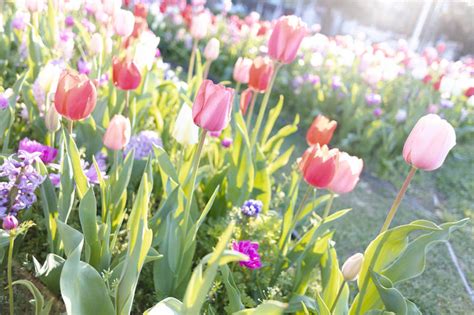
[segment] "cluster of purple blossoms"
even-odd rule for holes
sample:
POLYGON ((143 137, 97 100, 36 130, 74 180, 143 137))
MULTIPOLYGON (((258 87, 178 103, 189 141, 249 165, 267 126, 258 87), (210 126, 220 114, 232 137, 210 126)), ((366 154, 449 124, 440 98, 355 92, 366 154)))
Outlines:
MULTIPOLYGON (((96 170, 94 163, 89 163, 81 159, 81 165, 85 175, 87 179, 90 184, 99 184, 99 177, 96 170)), ((106 174, 107 165, 106 162, 106 156, 102 153, 98 153, 95 157, 97 164, 101 174, 104 179, 107 177, 106 174)), ((59 186, 61 181, 60 174, 54 173, 49 174, 49 178, 51 182, 55 187, 59 186)))
POLYGON ((153 154, 154 146, 162 147, 162 141, 160 137, 157 132, 149 130, 145 130, 140 132, 139 134, 131 137, 130 141, 125 149, 124 154, 127 154, 134 149, 135 153, 134 158, 138 160, 145 158, 153 154))
POLYGON ((56 159, 58 152, 58 150, 52 147, 47 146, 40 143, 36 141, 28 139, 29 138, 25 138, 19 142, 19 151, 25 151, 29 153, 39 153, 40 155, 39 156, 43 163, 48 164, 52 162, 56 159))
POLYGON ((234 242, 232 245, 233 250, 237 251, 248 256, 250 260, 244 261, 240 261, 239 264, 250 269, 258 269, 262 266, 260 256, 258 252, 259 244, 256 242, 252 242, 248 240, 244 240, 242 241, 234 242))
POLYGON ((16 218, 14 219, 11 217, 16 217, 19 211, 29 208, 32 204, 36 202, 36 197, 35 192, 44 180, 44 177, 39 174, 34 166, 34 162, 39 158, 40 153, 31 153, 24 151, 19 151, 18 153, 7 158, 0 167, 0 177, 2 180, 0 183, 0 217, 4 222, 4 227, 9 229, 14 228, 13 223, 17 222, 16 218))
POLYGON ((0 110, 3 110, 7 108, 9 104, 9 97, 11 96, 12 92, 12 90, 10 89, 8 89, 2 93, 0 93, 0 110))
POLYGON ((382 100, 382 98, 380 94, 374 93, 368 93, 365 97, 366 104, 369 106, 377 106, 381 104, 382 100))
POLYGON ((241 212, 245 215, 249 217, 257 217, 258 215, 261 211, 263 207, 263 203, 259 200, 250 199, 246 201, 245 201, 241 208, 241 212))

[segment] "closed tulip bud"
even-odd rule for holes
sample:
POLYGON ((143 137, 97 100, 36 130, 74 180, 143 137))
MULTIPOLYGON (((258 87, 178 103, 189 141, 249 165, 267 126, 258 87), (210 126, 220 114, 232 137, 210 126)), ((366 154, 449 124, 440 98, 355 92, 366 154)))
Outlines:
POLYGON ((205 58, 209 61, 213 61, 217 59, 219 55, 220 45, 219 39, 213 38, 211 39, 210 39, 205 48, 204 53, 205 58))
POLYGON ((128 143, 130 139, 131 131, 131 125, 129 119, 121 115, 115 115, 109 123, 109 124, 103 138, 103 142, 106 147, 112 150, 120 150, 125 148, 128 143))
POLYGON ((133 61, 125 59, 121 60, 117 58, 113 58, 113 82, 116 87, 122 90, 133 90, 137 88, 140 84, 141 80, 141 75, 139 70, 133 61))
POLYGON ((197 40, 200 40, 207 36, 209 26, 211 23, 211 19, 210 14, 206 11, 197 14, 192 17, 190 27, 190 32, 192 37, 197 40))
POLYGON ((327 188, 332 191, 338 194, 348 193, 354 189, 359 180, 360 175, 363 168, 363 160, 358 158, 359 157, 351 156, 344 152, 339 152, 336 165, 336 169, 334 177, 330 183, 327 188))
POLYGON ((248 88, 241 93, 240 104, 240 110, 241 110, 243 115, 245 115, 254 93, 251 89, 248 88))
POLYGON ((46 114, 45 119, 45 124, 47 129, 51 132, 55 132, 59 130, 60 126, 60 117, 56 110, 54 106, 50 106, 46 114))
POLYGON ((268 43, 268 53, 271 58, 282 63, 288 64, 293 62, 303 39, 307 35, 308 31, 306 24, 298 17, 293 15, 291 16, 282 16, 277 22, 274 27, 268 43))
POLYGON ((25 3, 26 6, 29 11, 33 13, 36 12, 42 11, 44 9, 45 5, 44 1, 42 0, 26 0, 25 3))
POLYGON ((172 134, 172 135, 177 141, 179 143, 183 145, 192 145, 198 143, 199 130, 198 126, 194 124, 192 113, 192 109, 187 105, 183 104, 178 114, 172 134))
POLYGON ((13 230, 17 228, 19 223, 16 217, 12 215, 8 215, 3 218, 3 222, 2 226, 4 230, 8 231, 13 230))
POLYGON ((407 163, 419 169, 427 171, 431 171, 440 167, 443 163, 450 150, 456 145, 456 136, 455 131, 451 124, 446 121, 435 114, 428 114, 419 119, 406 140, 403 150, 403 157, 407 163))
POLYGON ((272 62, 269 58, 257 57, 253 62, 249 72, 249 80, 248 84, 250 88, 251 88, 255 91, 262 93, 266 91, 270 82, 273 72, 273 66, 272 62))
POLYGON ((239 57, 234 67, 233 72, 233 79, 237 82, 244 84, 247 84, 249 81, 249 76, 250 68, 252 64, 253 63, 251 59, 239 57))
POLYGON ((102 36, 98 33, 94 33, 91 38, 89 49, 92 54, 96 54, 97 55, 101 54, 101 53, 103 49, 103 40, 102 36))
POLYGON ((135 21, 135 17, 132 12, 126 10, 120 9, 118 10, 117 10, 114 16, 114 30, 116 34, 123 37, 127 37, 131 35, 134 29, 135 21))
POLYGON ((94 84, 86 75, 78 73, 72 70, 64 70, 60 76, 54 99, 55 108, 58 113, 69 120, 80 120, 86 118, 91 114, 95 107, 97 99, 97 92, 94 84))
POLYGON ((328 144, 331 140, 334 132, 337 127, 337 121, 331 120, 326 117, 322 115, 318 115, 314 120, 311 125, 307 132, 306 138, 307 142, 310 146, 317 144, 324 145, 328 144))
POLYGON ((193 118, 195 124, 208 131, 219 131, 226 128, 230 120, 231 113, 234 94, 234 89, 226 87, 222 85, 216 84, 209 80, 204 80, 200 87, 194 102, 192 110, 193 118))
POLYGON ((364 259, 364 255, 361 253, 357 253, 350 257, 349 257, 343 265, 341 270, 345 281, 353 281, 357 279, 361 270, 364 259))
POLYGON ((307 149, 299 162, 299 166, 305 180, 309 184, 320 189, 327 188, 333 179, 335 174, 337 162, 338 150, 336 149, 330 149, 325 145, 321 146, 318 144, 307 149))

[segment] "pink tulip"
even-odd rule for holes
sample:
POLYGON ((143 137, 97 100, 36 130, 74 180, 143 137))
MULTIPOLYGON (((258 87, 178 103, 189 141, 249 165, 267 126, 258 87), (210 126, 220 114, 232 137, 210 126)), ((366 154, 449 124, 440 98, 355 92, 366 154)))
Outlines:
POLYGON ((204 11, 200 13, 193 16, 191 20, 190 31, 192 37, 197 40, 200 40, 207 36, 208 32, 209 25, 211 24, 211 19, 210 14, 206 11, 204 11))
POLYGON ((268 45, 268 53, 271 58, 285 64, 292 63, 296 57, 300 45, 303 39, 307 35, 308 31, 306 24, 298 17, 293 15, 291 16, 284 16, 279 19, 273 29, 268 45))
POLYGON ((251 60, 252 59, 239 57, 234 67, 233 73, 233 77, 236 82, 238 82, 242 84, 246 84, 249 82, 249 78, 250 66, 251 68, 253 61, 251 60))
POLYGON ((131 131, 131 125, 129 119, 121 115, 115 115, 110 122, 104 135, 103 140, 104 145, 108 148, 112 150, 120 150, 124 148, 128 143, 130 139, 131 131))
POLYGON ((454 128, 446 120, 442 119, 436 114, 428 114, 419 119, 406 140, 403 150, 403 156, 406 162, 417 168, 427 171, 435 170, 441 166, 450 150, 456 145, 456 136, 454 128))
POLYGON ((135 23, 135 18, 132 12, 131 12, 127 10, 119 9, 121 10, 116 11, 114 18, 114 30, 116 34, 123 37, 127 37, 131 35, 133 31, 135 23))
POLYGON ((336 171, 334 177, 330 183, 327 188, 332 191, 338 194, 348 193, 354 189, 359 180, 360 175, 363 168, 363 160, 356 157, 348 154, 344 152, 339 152, 339 153, 336 165, 336 171))
POLYGON ((233 99, 235 90, 231 88, 227 88, 223 85, 215 84, 209 80, 204 80, 200 87, 194 102, 192 110, 193 118, 195 124, 208 131, 220 131, 226 128, 230 120, 233 99))
POLYGON ((211 39, 210 39, 205 48, 204 53, 205 58, 209 61, 213 61, 217 59, 219 55, 220 45, 219 39, 213 38, 211 39))
POLYGON ((255 58, 249 71, 249 80, 248 84, 251 89, 260 93, 264 93, 267 89, 274 71, 273 66, 273 62, 267 57, 262 57, 258 56, 260 57, 255 58))
POLYGON ((317 144, 308 148, 303 155, 299 162, 299 167, 306 182, 314 187, 321 189, 327 188, 333 179, 336 169, 338 154, 338 149, 330 149, 325 145, 321 146, 317 144))

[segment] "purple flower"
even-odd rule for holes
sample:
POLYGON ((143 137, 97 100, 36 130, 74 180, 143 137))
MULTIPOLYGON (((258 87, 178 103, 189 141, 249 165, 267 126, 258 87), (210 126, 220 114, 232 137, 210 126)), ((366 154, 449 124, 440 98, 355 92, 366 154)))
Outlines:
POLYGON ((383 110, 379 107, 375 108, 373 111, 373 115, 378 118, 381 116, 382 116, 383 112, 383 110))
POLYGON ((59 35, 60 40, 64 42, 70 41, 69 40, 74 38, 74 33, 72 31, 65 29, 67 30, 62 30, 59 35))
POLYGON ((11 24, 14 29, 19 30, 23 30, 26 28, 27 24, 27 18, 28 18, 26 14, 21 12, 17 12, 12 20, 11 24))
POLYGON ((96 31, 96 27, 94 23, 90 22, 88 19, 85 18, 81 21, 83 25, 86 28, 89 33, 94 33, 96 31))
POLYGON ((89 75, 91 71, 91 65, 90 63, 86 61, 81 58, 78 62, 77 65, 79 73, 87 75, 89 75))
POLYGON ((15 229, 18 225, 19 223, 16 217, 12 215, 7 215, 7 216, 3 218, 3 223, 2 225, 3 229, 9 231, 15 229))
POLYGON ((427 109, 427 112, 433 114, 434 114, 438 113, 439 109, 438 105, 434 104, 430 104, 427 109))
POLYGON ((251 217, 256 217, 261 211, 263 207, 263 203, 259 200, 250 199, 246 201, 245 201, 241 208, 241 212, 245 215, 251 217))
POLYGON ((365 96, 365 100, 368 106, 376 106, 381 104, 382 100, 381 95, 379 94, 374 93, 370 93, 365 96))
POLYGON ((9 102, 8 97, 4 94, 6 93, 0 93, 0 110, 3 110, 7 108, 9 104, 9 102))
POLYGON ((259 244, 256 242, 252 242, 248 240, 245 240, 237 242, 233 242, 232 249, 248 256, 250 258, 246 261, 240 261, 239 264, 246 267, 250 269, 259 269, 261 266, 261 261, 260 256, 258 252, 259 244))
POLYGON ((232 145, 233 141, 231 138, 224 138, 223 140, 222 138, 221 144, 224 148, 228 148, 232 145))
POLYGON ((157 58, 161 57, 161 52, 159 48, 156 49, 155 57, 157 58))
POLYGON ((154 131, 149 130, 145 130, 140 132, 139 134, 131 137, 130 141, 125 149, 124 154, 127 154, 134 149, 135 153, 134 158, 138 160, 145 158, 153 154, 154 146, 162 147, 162 141, 158 134, 154 131))
POLYGON ((103 73, 105 74, 102 74, 98 82, 99 87, 100 86, 103 86, 107 84, 109 81, 109 75, 107 73, 103 73))
POLYGON ((49 173, 49 178, 51 182, 54 187, 59 187, 61 178, 59 174, 57 174, 51 173, 50 175, 49 173))
POLYGON ((74 18, 71 16, 67 16, 65 19, 65 23, 67 27, 71 27, 74 26, 74 18))
MULTIPOLYGON (((80 161, 82 162, 85 175, 87 178, 89 183, 94 184, 99 184, 99 178, 95 165, 92 163, 90 164, 84 161, 80 161)), ((99 170, 103 178, 106 178, 106 174, 105 172, 107 168, 106 161, 106 156, 102 153, 98 153, 95 157, 99 170)))
POLYGON ((454 104, 451 100, 445 99, 441 99, 440 102, 440 106, 443 108, 451 108, 455 105, 454 104))
POLYGON ((210 134, 209 135, 212 137, 216 138, 220 136, 222 131, 212 131, 208 133, 210 134))
POLYGON ((25 138, 19 142, 19 150, 25 151, 31 153, 36 153, 34 152, 40 153, 40 157, 42 161, 46 164, 48 164, 52 162, 56 159, 58 152, 58 150, 52 147, 47 146, 40 143, 36 141, 28 139, 29 138, 25 138))
POLYGON ((399 109, 396 114, 395 119, 398 123, 404 122, 406 120, 407 116, 407 111, 404 109, 399 109))
POLYGON ((320 77, 317 75, 310 74, 306 74, 305 76, 305 80, 309 82, 311 83, 309 84, 315 85, 319 83, 320 83, 320 77))
POLYGON ((331 86, 333 90, 337 90, 340 89, 343 85, 340 77, 338 76, 334 76, 332 77, 331 86))
POLYGON ((304 84, 304 80, 302 76, 296 76, 292 81, 292 85, 294 89, 298 89, 299 88, 304 84))

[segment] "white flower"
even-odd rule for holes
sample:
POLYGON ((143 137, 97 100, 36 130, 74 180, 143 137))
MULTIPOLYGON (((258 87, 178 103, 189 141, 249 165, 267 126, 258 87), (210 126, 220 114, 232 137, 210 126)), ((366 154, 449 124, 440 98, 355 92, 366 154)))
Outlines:
POLYGON ((192 110, 187 104, 183 104, 175 122, 175 125, 173 130, 172 135, 180 144, 185 145, 189 145, 196 144, 198 141, 199 128, 196 124, 195 126, 192 115, 192 110))

